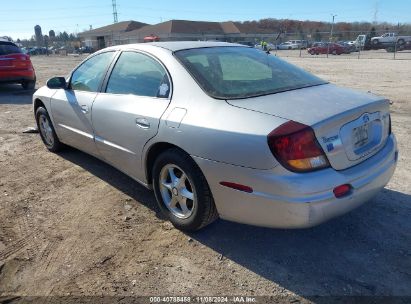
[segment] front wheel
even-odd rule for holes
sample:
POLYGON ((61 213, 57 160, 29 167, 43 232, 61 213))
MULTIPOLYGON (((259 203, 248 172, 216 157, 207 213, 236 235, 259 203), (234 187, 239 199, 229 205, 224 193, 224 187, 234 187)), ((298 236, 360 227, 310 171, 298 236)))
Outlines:
POLYGON ((36 111, 35 115, 36 119, 37 126, 42 140, 45 145, 49 151, 53 152, 57 152, 61 150, 64 146, 59 140, 56 134, 53 126, 47 111, 44 107, 39 107, 36 111))
POLYGON ((185 231, 194 231, 198 230, 214 221, 218 216, 212 195, 207 182, 201 171, 191 157, 177 148, 173 148, 162 153, 156 160, 153 167, 153 186, 158 205, 161 211, 176 228, 185 231))

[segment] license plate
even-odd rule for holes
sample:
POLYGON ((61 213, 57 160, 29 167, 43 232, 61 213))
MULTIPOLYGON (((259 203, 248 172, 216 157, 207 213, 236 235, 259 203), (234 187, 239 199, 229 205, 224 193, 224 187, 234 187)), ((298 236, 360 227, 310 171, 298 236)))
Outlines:
POLYGON ((365 145, 368 141, 368 130, 369 124, 365 124, 363 125, 353 129, 352 137, 353 137, 354 148, 356 149, 361 147, 365 145))

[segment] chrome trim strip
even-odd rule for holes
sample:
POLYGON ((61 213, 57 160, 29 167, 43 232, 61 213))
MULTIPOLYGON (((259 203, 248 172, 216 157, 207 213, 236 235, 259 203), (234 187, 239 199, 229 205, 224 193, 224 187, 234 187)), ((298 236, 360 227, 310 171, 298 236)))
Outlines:
POLYGON ((67 126, 63 124, 57 124, 61 127, 69 130, 76 133, 84 136, 91 139, 94 139, 94 136, 90 134, 80 130, 67 126))
POLYGON ((131 154, 135 155, 137 154, 123 147, 108 141, 100 137, 96 136, 95 137, 95 141, 96 141, 100 142, 109 146, 117 149, 131 154))

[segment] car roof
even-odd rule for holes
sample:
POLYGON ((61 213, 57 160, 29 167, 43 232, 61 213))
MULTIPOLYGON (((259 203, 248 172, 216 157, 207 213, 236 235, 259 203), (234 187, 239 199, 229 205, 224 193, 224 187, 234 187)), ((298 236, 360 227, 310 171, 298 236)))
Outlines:
POLYGON ((3 45, 10 45, 18 47, 16 44, 10 41, 8 41, 0 39, 0 44, 3 45))
POLYGON ((202 48, 209 47, 225 47, 229 46, 244 47, 248 47, 241 44, 223 42, 205 41, 172 41, 168 42, 155 42, 141 43, 115 46, 120 49, 130 48, 134 47, 138 49, 144 45, 148 45, 161 48, 166 49, 172 52, 188 49, 202 48))

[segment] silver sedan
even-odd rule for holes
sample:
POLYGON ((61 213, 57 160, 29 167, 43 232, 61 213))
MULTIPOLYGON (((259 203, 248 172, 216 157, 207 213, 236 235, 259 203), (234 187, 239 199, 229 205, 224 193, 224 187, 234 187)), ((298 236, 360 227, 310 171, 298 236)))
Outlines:
POLYGON ((43 142, 50 151, 56 152, 68 145, 86 152, 108 163, 154 191, 160 209, 177 228, 189 231, 200 229, 219 217, 225 219, 254 225, 288 228, 309 227, 345 213, 369 200, 385 186, 393 174, 397 162, 398 152, 395 138, 392 134, 388 100, 375 95, 338 87, 262 51, 240 45, 215 42, 162 42, 158 43, 125 45, 107 48, 91 55, 67 76, 52 78, 33 95, 34 113, 43 142))

